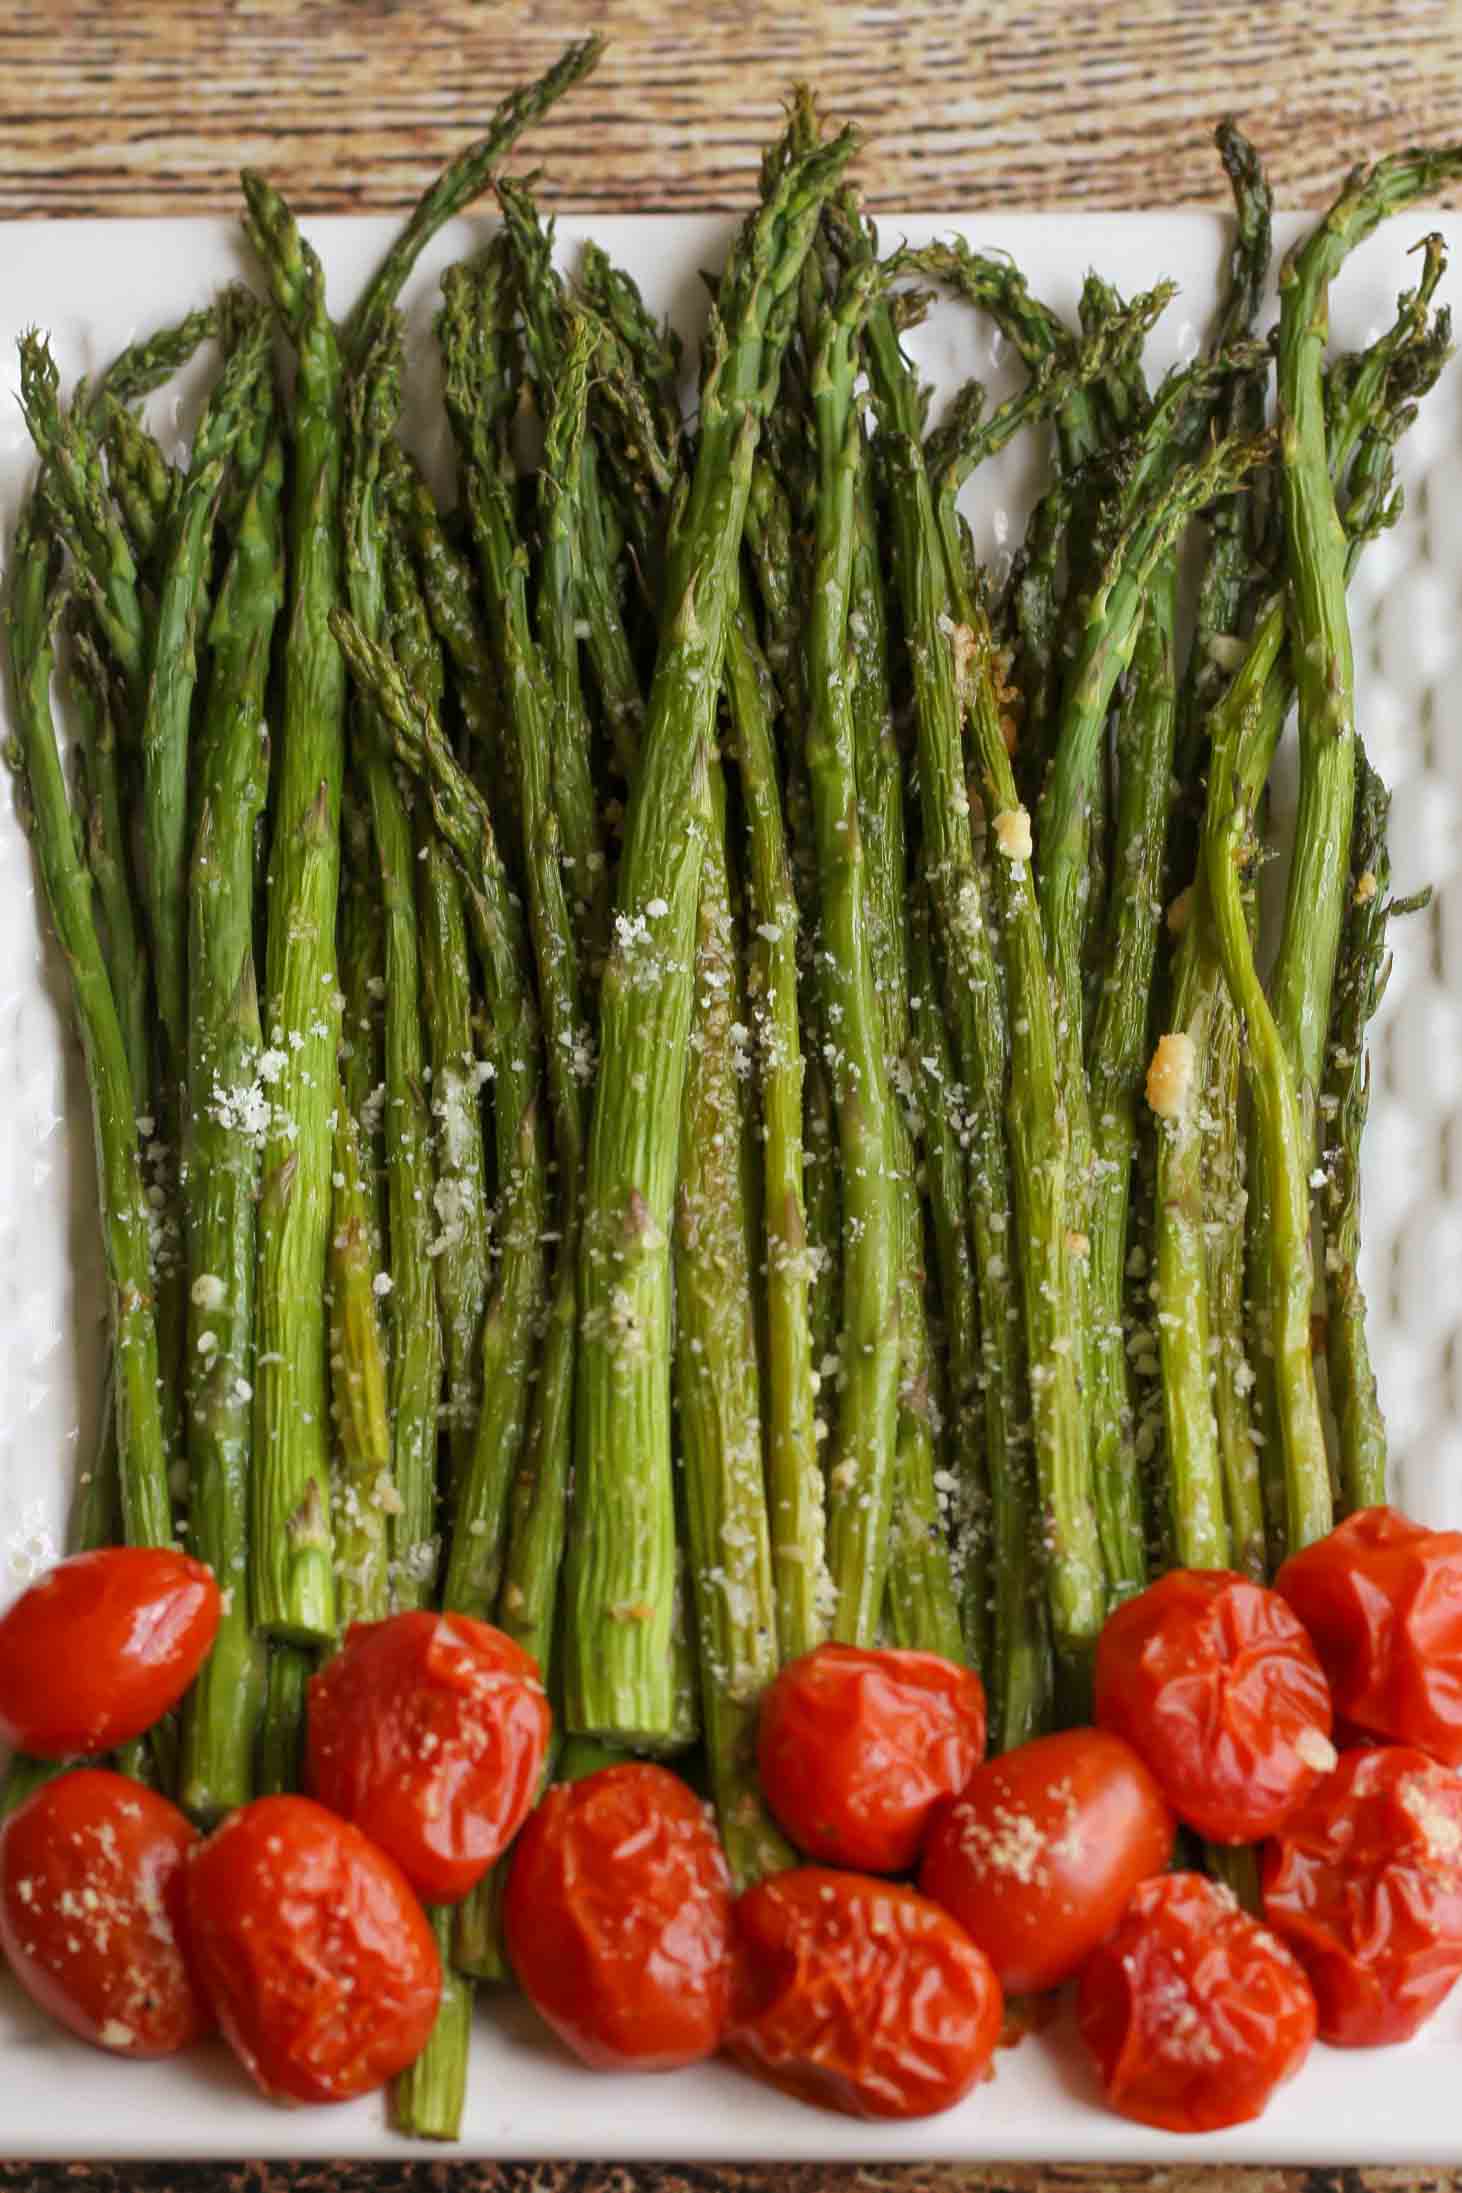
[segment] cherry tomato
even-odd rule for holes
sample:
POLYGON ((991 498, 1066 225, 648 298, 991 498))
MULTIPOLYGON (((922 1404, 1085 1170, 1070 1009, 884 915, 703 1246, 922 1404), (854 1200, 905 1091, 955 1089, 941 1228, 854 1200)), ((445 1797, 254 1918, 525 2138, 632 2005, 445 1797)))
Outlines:
POLYGON ((1140 1885, 1118 1926, 1084 1966, 1078 1990, 1078 2023, 1113 2107, 1128 2117, 1175 2132, 1202 2132, 1251 2120, 1261 2114, 1274 2091, 1300 2068, 1315 2038, 1317 2009, 1302 1968, 1272 1933, 1242 1911, 1231 1891, 1197 1874, 1173 1872, 1140 1885))
POLYGON ((144 1732, 179 1702, 211 1648, 220 1618, 220 1595, 211 1570, 188 1556, 169 1548, 126 1547, 88 1552, 60 1562, 27 1589, 0 1620, 0 1742, 46 1760, 102 1753, 144 1732))
POLYGON ((1324 1673, 1301 1623, 1279 1595, 1228 1571, 1176 1570, 1119 1606, 1107 1620, 1098 1643, 1095 1683, 1096 1719, 1140 1752, 1177 1816, 1213 1842, 1238 1844, 1272 1834, 1336 1761, 1329 1735, 1333 1711, 1324 1673))
POLYGON ((1413 1748, 1392 1747, 1347 1753, 1263 1853, 1264 1916, 1304 1965, 1317 1999, 1320 2038, 1337 2045, 1370 2046, 1405 2040, 1433 2013, 1462 1971, 1462 1779, 1413 1748))
POLYGON ((110 1771, 80 1768, 45 1783, 0 1828, 0 1947, 20 1983, 42 2008, 87 2041, 118 2054, 147 2059, 176 2053, 213 2029, 214 2019, 192 1974, 185 1905, 186 1860, 198 1834, 179 1809, 151 1790, 110 1771))
POLYGON ((759 1770, 767 1801, 791 1839, 811 1857, 869 1872, 899 1872, 914 1865, 935 1804, 959 1790, 983 1755, 986 1732, 985 1696, 978 1676, 933 1653, 825 1644, 786 1665, 765 1693, 759 1721, 759 1770))
POLYGON ((1153 1777, 1132 1747, 1103 1730, 1077 1728, 1027 1743, 977 1767, 958 1798, 938 1810, 926 1844, 919 1881, 921 1890, 951 1913, 989 1958, 1005 1991, 1029 1994, 1053 1987, 1070 1977, 1116 1922, 1138 1883, 1167 1867, 1177 1824, 1153 1777))
POLYGON ((947 1913, 910 1887, 815 1866, 771 1876, 741 1894, 735 1907, 735 1980, 726 2046, 739 2062, 801 2099, 872 2119, 932 2115, 957 2103, 985 2072, 1001 2034, 1002 1991, 989 1961, 947 1913))
POLYGON ((513 1853, 504 1903, 505 1940, 516 1977, 541 2015, 575 2053, 594 2068, 651 2071, 673 2068, 709 2056, 719 2046, 729 1995, 730 1891, 725 1859, 703 1802, 670 1770, 647 1762, 624 1762, 550 1789, 524 1828, 513 1853))
POLYGON ((1453 1766, 1462 1766, 1462 1532, 1429 1530, 1385 1506, 1358 1511, 1326 1537, 1284 1562, 1275 1583, 1310 1634, 1330 1682, 1338 1714, 1391 1742, 1414 1746, 1453 1766))
POLYGON ((429 1902, 453 1903, 465 1897, 513 1838, 534 1803, 552 1721, 536 1663, 514 1641, 488 1624, 463 1616, 420 1611, 350 1627, 341 1650, 310 1683, 307 1744, 310 1784, 319 1801, 350 1820, 396 1860, 420 1895, 429 1902))
POLYGON ((441 1992, 441 1966, 431 1927, 398 1866, 349 1823, 305 1797, 276 1796, 257 1799, 229 1817, 195 1853, 188 1869, 188 1905, 194 1958, 227 2039, 264 2093, 305 2102, 340 2102, 378 2087, 416 2060, 432 2031, 441 1992))

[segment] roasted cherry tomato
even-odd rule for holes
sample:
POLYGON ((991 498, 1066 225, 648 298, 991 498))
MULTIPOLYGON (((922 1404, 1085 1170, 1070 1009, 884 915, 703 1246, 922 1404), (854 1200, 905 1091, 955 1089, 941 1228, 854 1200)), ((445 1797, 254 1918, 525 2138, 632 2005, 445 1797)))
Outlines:
POLYGON ((766 1799, 790 1838, 811 1857, 869 1872, 899 1872, 914 1865, 934 1806, 959 1790, 983 1755, 986 1731, 985 1695, 978 1676, 933 1653, 825 1644, 786 1665, 765 1693, 759 1722, 759 1768, 766 1799))
POLYGON ((1303 1626, 1279 1595, 1228 1571, 1176 1570, 1117 1608, 1105 1623, 1098 1645, 1095 1683, 1096 1719, 1140 1752, 1177 1815, 1211 1841, 1237 1844, 1271 1835, 1335 1763, 1330 1695, 1322 1669, 1303 1626))
POLYGON ((350 1824, 306 1797, 258 1798, 235 1813, 195 1852, 188 1870, 188 1906, 195 1963, 229 2042, 264 2093, 311 2103, 342 2101, 376 2088, 415 2061, 431 2033, 441 1993, 441 1961, 425 1914, 398 1866, 350 1824))
POLYGON ((1335 2045, 1368 2046, 1405 2040, 1433 2013, 1462 1971, 1462 1778, 1413 1748, 1387 1747, 1348 1753, 1263 1852, 1264 1916, 1305 1967, 1317 2000, 1320 2038, 1335 2045))
POLYGON ((674 1773, 649 1762, 624 1762, 550 1789, 524 1829, 513 1852, 504 1905, 505 1940, 516 1977, 542 2016, 583 2061, 597 2068, 651 2071, 674 2068, 712 2054, 720 2042, 729 1996, 730 1888, 724 1856, 704 1805, 674 1773))
POLYGON ((418 1611, 350 1627, 341 1650, 309 1684, 308 1764, 311 1789, 321 1802, 350 1820, 396 1860, 420 1895, 429 1902, 452 1903, 465 1897, 515 1835, 535 1800, 552 1720, 536 1663, 514 1641, 490 1625, 467 1617, 418 1611))
POLYGON ((220 1596, 211 1569, 176 1550, 129 1546, 85 1553, 61 1562, 31 1585, 0 1620, 0 1742, 47 1760, 105 1752, 145 1731, 178 1703, 213 1644, 220 1616, 220 1596))
POLYGON ((1280 1941, 1242 1910, 1229 1890, 1193 1873, 1172 1873, 1139 1886, 1118 1926, 1083 1967, 1078 1994, 1079 2029, 1098 2066, 1108 2099, 1121 2114, 1174 2132, 1200 2132, 1248 2121, 1262 2113, 1275 2089, 1300 2069, 1316 2035, 1316 2007, 1304 1972, 1280 1941))
POLYGON ((735 1906, 735 1979, 726 2046, 738 2061, 799 2098, 864 2118, 906 2118, 933 2114, 955 2104, 985 2072, 1001 2032, 1003 1995, 990 1963, 948 1913, 911 1888, 864 1876, 809 1866, 769 1877, 743 1893, 735 1906))
POLYGON ((192 1974, 187 1931, 185 1861, 199 1837, 184 1815, 163 1797, 111 1771, 78 1768, 45 1783, 17 1808, 0 1831, 0 1947, 20 1983, 41 2007, 82 2037, 110 2051, 143 2059, 176 2053, 213 2029, 214 2019, 192 1974))
POLYGON ((938 1810, 925 1847, 919 1882, 921 1890, 950 1912, 989 1958, 1005 1991, 1031 1994, 1056 1986, 1071 1975, 1116 1923, 1137 1884, 1167 1867, 1177 1823, 1147 1767, 1129 1745, 1104 1730, 1078 1728, 1031 1741, 977 1767, 958 1798, 938 1810))
POLYGON ((1337 1715, 1394 1743, 1414 1746, 1453 1766, 1462 1766, 1462 1532, 1429 1530, 1385 1506, 1356 1512, 1329 1535, 1285 1561, 1274 1583, 1310 1634, 1330 1682, 1337 1715))

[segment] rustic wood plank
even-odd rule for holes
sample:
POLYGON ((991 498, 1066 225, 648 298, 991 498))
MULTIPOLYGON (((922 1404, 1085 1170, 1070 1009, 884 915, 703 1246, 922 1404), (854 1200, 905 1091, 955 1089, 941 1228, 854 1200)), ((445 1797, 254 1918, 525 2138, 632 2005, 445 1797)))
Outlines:
MULTIPOLYGON (((1175 0, 1169 5, 1053 0, 1009 8, 994 0, 829 0, 790 9, 771 0, 606 0, 572 9, 501 0, 5 0, 0 13, 0 218, 234 212, 239 165, 259 164, 308 212, 403 208, 513 84, 541 71, 570 37, 596 27, 612 40, 598 75, 534 134, 523 159, 543 165, 545 200, 574 210, 724 210, 744 205, 786 85, 805 74, 832 112, 859 120, 869 140, 860 171, 870 203, 886 209, 1123 208, 1227 203, 1209 139, 1219 116, 1234 113, 1262 146, 1283 205, 1317 205, 1352 161, 1415 139, 1462 135, 1462 9, 1452 0, 1407 0, 1340 9, 1314 0, 1175 0)), ((624 2169, 607 2166, 502 2165, 0 2165, 3 2193, 407 2193, 646 2193, 1080 2193, 1459 2193, 1462 2172, 1208 2170, 1195 2164, 1173 2169, 624 2169)))
POLYGON ((883 207, 946 208, 1223 204, 1225 192, 1208 140, 1219 116, 1234 112, 1264 147, 1282 203, 1317 204, 1356 156, 1462 127, 1462 11, 1450 0, 1397 0, 1360 9, 1323 8, 1313 0, 1194 0, 1187 7, 1120 7, 1079 0, 1007 8, 980 0, 784 7, 760 0, 665 7, 656 0, 610 0, 578 9, 472 0, 174 0, 10 0, 0 14, 0 216, 233 211, 239 164, 257 162, 309 211, 403 206, 512 84, 541 71, 571 34, 596 26, 612 39, 599 73, 532 137, 551 202, 578 209, 725 208, 743 203, 788 82, 805 73, 835 112, 862 122, 870 140, 862 171, 871 201, 883 207))

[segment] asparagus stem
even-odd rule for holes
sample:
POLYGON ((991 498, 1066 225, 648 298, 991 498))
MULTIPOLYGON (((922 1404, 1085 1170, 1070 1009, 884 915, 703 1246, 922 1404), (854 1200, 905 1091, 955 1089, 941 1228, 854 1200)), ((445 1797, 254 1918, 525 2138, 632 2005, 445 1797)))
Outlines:
POLYGON ((453 1913, 439 1906, 428 1913, 442 1963, 442 1995, 430 2037, 419 2059, 391 2083, 391 2116, 396 2129, 406 2136, 452 2142, 460 2138, 469 2060, 473 2001, 472 1985, 451 1966, 453 1913))
POLYGON ((620 867, 615 932, 601 993, 601 1069, 590 1137, 585 1204, 575 1523, 571 1547, 566 1693, 569 1726, 589 1733, 655 1737, 673 1728, 673 1512, 669 1416, 670 1226, 692 993, 695 912, 707 821, 707 767, 756 440, 786 338, 798 275, 823 201, 853 149, 847 134, 807 156, 783 158, 738 241, 718 288, 701 394, 699 447, 693 485, 669 549, 658 657, 620 867))
MULTIPOLYGON (((970 1205, 986 1370, 986 1439, 999 1559, 1011 1562, 1008 1613, 1038 1589, 1018 1444, 1025 1405, 1013 1318, 1012 1176, 1022 1251, 1019 1270, 1039 1487, 1052 1553, 1045 1576, 1057 1649, 1080 1674, 1103 1615, 1101 1564, 1089 1483, 1084 1417, 1071 1347, 1066 1108, 1056 1075, 1051 998, 1027 861, 996 860, 1008 995, 1017 1002, 1008 1029, 970 828, 962 749, 961 708, 971 707, 989 815, 1014 814, 1018 806, 988 661, 979 662, 975 604, 964 599, 964 561, 940 524, 922 448, 922 405, 890 315, 876 306, 869 321, 869 358, 888 475, 895 567, 907 633, 943 635, 948 644, 916 640, 911 649, 924 857, 969 1148, 970 1205)), ((1018 1728, 1034 1705, 1039 1653, 1028 1619, 1006 1636, 1003 1676, 1006 1726, 1018 1728)))
MULTIPOLYGON (((897 1220, 897 1284, 900 1360, 895 1462, 895 1527, 891 1543, 885 1612, 893 1642, 960 1660, 966 1656, 965 1626, 941 1506, 953 1506, 938 1466, 933 1363, 926 1298, 924 1226, 910 1113, 901 1098, 908 1088, 911 1036, 908 865, 901 762, 894 732, 889 681, 887 622, 870 457, 860 419, 852 555, 849 574, 849 651, 852 667, 852 715, 860 836, 864 854, 869 946, 890 1095, 889 1124, 897 1220)), ((955 1488, 962 1503, 963 1608, 984 1610, 987 1580, 981 1559, 988 1495, 982 1440, 967 1393, 952 1451, 955 1488)))
POLYGON ((329 1266, 331 1403, 337 1458, 333 1505, 338 1604, 341 1623, 379 1620, 391 1611, 388 1513, 395 1507, 385 1344, 374 1283, 380 1267, 373 1245, 369 1190, 363 1177, 359 1131, 343 1081, 338 1085, 334 1137, 335 1165, 329 1266))
POLYGON ((1390 969, 1385 940, 1390 916, 1425 903, 1425 898, 1398 903, 1387 897, 1390 867, 1387 839, 1389 794, 1362 752, 1358 755, 1357 795, 1352 840, 1349 899, 1344 918, 1334 994, 1334 1007, 1320 1107, 1325 1184, 1321 1197, 1326 1293, 1326 1344, 1330 1402, 1339 1432, 1340 1503, 1344 1513, 1385 1502, 1387 1494, 1387 1440, 1365 1333, 1366 1303, 1358 1275, 1360 1203, 1360 1146, 1369 1104, 1370 1076, 1365 1030, 1381 999, 1390 969))
MULTIPOLYGON (((539 580, 533 628, 552 707, 552 780, 564 864, 569 870, 578 923, 580 962, 591 994, 607 952, 609 916, 608 870, 591 769, 591 728, 580 680, 578 622, 583 573, 590 560, 585 554, 583 502, 595 493, 593 444, 585 438, 588 380, 597 339, 590 324, 570 319, 552 262, 552 227, 540 224, 531 196, 524 188, 499 181, 498 192, 520 289, 540 411, 545 420, 572 421, 572 431, 559 430, 554 464, 542 466, 539 477, 539 580)), ((486 588, 491 612, 497 598, 486 588)))
POLYGON ((832 1633, 847 1642, 875 1642, 882 1612, 893 1507, 899 1371, 898 1208, 894 1176, 893 1113, 870 947, 868 895, 858 810, 851 689, 844 674, 861 427, 853 401, 855 343, 877 271, 868 263, 847 284, 822 324, 812 378, 819 472, 815 512, 815 556, 806 633, 807 765, 812 801, 820 910, 818 968, 831 1049, 830 1061, 844 1189, 844 1310, 838 1414, 828 1482, 828 1562, 837 1598, 832 1633))
POLYGON ((1203 870, 1228 989, 1247 1026, 1248 1083, 1269 1189, 1270 1252, 1267 1261, 1267 1292, 1255 1305, 1262 1341, 1274 1364, 1277 1410, 1282 1439, 1292 1544, 1309 1543, 1306 1532, 1330 1506, 1329 1471, 1311 1353, 1310 1322, 1313 1289, 1307 1155, 1296 1076, 1257 973, 1243 897, 1241 869, 1247 863, 1253 814, 1283 717, 1264 705, 1265 687, 1282 641, 1282 620, 1272 614, 1261 627, 1246 662, 1211 718, 1211 755, 1203 870))
POLYGON ((95 906, 105 965, 118 1013, 134 1095, 144 1101, 150 1086, 150 971, 131 883, 117 738, 116 705, 108 676, 90 633, 83 625, 71 633, 73 674, 69 690, 77 722, 77 752, 87 861, 95 890, 95 906))
POLYGON ((262 1796, 296 1794, 301 1788, 308 1685, 314 1668, 313 1655, 305 1649, 287 1642, 278 1642, 269 1651, 264 1704, 258 1732, 255 1775, 256 1794, 262 1796))
MULTIPOLYGON (((429 818, 419 810, 416 825, 422 1008, 431 1070, 431 1109, 436 1125, 436 1182, 433 1205, 438 1231, 432 1245, 446 1365, 446 1419, 454 1477, 465 1470, 475 1438, 480 1407, 481 1330, 491 1278, 490 1235, 480 1097, 483 1075, 476 1058, 472 1029, 472 979, 461 881, 429 818)), ((392 648, 409 685, 439 710, 444 692, 444 665, 415 575, 400 536, 393 532, 386 543, 386 574, 392 648)))
POLYGON ((63 418, 58 402, 58 375, 47 343, 34 331, 20 337, 21 403, 28 429, 44 463, 42 491, 47 514, 74 560, 79 584, 126 688, 128 707, 124 721, 129 743, 137 737, 146 691, 148 647, 136 567, 123 526, 106 492, 98 447, 83 412, 76 409, 63 418))
MULTIPOLYGON (((443 1348, 432 1254, 435 1225, 432 1138, 422 1023, 416 891, 417 847, 387 737, 367 704, 360 713, 360 764, 370 808, 384 940, 385 1020, 385 1157, 389 1254, 390 1425, 394 1490, 392 1536, 394 1597, 402 1608, 429 1602, 437 1569, 436 1465, 443 1348)), ((400 330, 393 316, 387 315, 350 388, 348 448, 342 518, 346 591, 360 630, 377 639, 385 625, 385 518, 380 491, 380 449, 394 429, 400 406, 400 330)))
POLYGON ((293 461, 288 527, 289 608, 269 869, 264 1029, 280 1064, 263 1156, 256 1305, 255 1444, 250 1566, 254 1621, 269 1636, 300 1641, 329 1639, 335 1628, 329 1489, 326 1280, 333 1154, 330 1124, 339 1029, 335 957, 345 705, 344 670, 327 622, 341 586, 337 530, 343 442, 341 368, 334 330, 326 310, 322 269, 285 204, 259 176, 245 174, 246 226, 265 267, 278 311, 296 347, 293 461))
POLYGON ((149 1209, 139 1159, 136 1108, 125 1044, 95 929, 92 882, 80 853, 63 777, 50 705, 56 624, 65 596, 50 589, 51 548, 31 507, 22 514, 12 552, 12 579, 6 615, 17 730, 15 756, 23 794, 22 813, 31 837, 53 927, 67 965, 91 1093, 99 1195, 109 1288, 121 1505, 127 1539, 134 1544, 169 1545, 173 1530, 158 1382, 157 1336, 153 1310, 149 1209))
POLYGON ((515 89, 499 103, 487 132, 457 155, 424 192, 352 312, 342 340, 342 350, 354 365, 366 356, 391 314, 401 291, 423 251, 440 230, 482 194, 492 180, 495 168, 525 131, 544 116, 563 95, 593 71, 603 50, 603 39, 594 35, 569 45, 554 65, 537 81, 515 89))
POLYGON ((518 903, 509 887, 485 804, 451 755, 425 695, 409 688, 395 659, 339 612, 331 623, 358 686, 379 711, 401 760, 426 789, 435 822, 462 873, 466 906, 482 970, 493 1028, 495 1119, 501 1207, 499 1272, 482 1328, 483 1407, 466 1477, 458 1484, 444 1595, 446 1605, 490 1619, 501 1580, 507 1499, 522 1440, 538 1322, 543 1299, 547 1163, 540 1109, 541 1042, 527 945, 518 903))
POLYGON ((255 1734, 263 1701, 264 1663, 250 1620, 248 1592, 248 1505, 253 1446, 254 1302, 259 1135, 253 1118, 262 1046, 254 955, 254 839, 268 792, 269 748, 266 708, 272 636, 284 595, 283 528, 284 453, 268 385, 260 383, 240 437, 239 460, 253 480, 209 624, 206 703, 196 754, 197 804, 188 895, 188 1030, 183 1157, 190 1289, 187 1339, 191 1541, 195 1553, 212 1566, 225 1595, 215 1646, 183 1705, 182 1802, 193 1815, 211 1824, 252 1795, 255 1734))
POLYGON ((753 932, 750 948, 751 1019, 759 1044, 768 1348, 767 1403, 767 1472, 777 1637, 783 1660, 797 1658, 823 1640, 829 1627, 824 1488, 817 1447, 809 1253, 804 1178, 803 1107, 804 1066, 797 1003, 798 909, 784 827, 774 739, 771 676, 756 640, 749 586, 745 579, 727 647, 726 681, 748 832, 748 880, 753 932))
POLYGON ((796 1861, 766 1812, 756 1775, 756 1725, 761 1695, 779 1663, 764 1477, 751 1256, 741 1168, 743 1096, 738 1070, 741 1003, 736 932, 729 898, 723 789, 718 766, 711 776, 712 827, 702 867, 696 943, 695 1002, 684 1098, 675 1221, 675 1376, 706 1750, 723 1843, 737 1887, 796 1861))

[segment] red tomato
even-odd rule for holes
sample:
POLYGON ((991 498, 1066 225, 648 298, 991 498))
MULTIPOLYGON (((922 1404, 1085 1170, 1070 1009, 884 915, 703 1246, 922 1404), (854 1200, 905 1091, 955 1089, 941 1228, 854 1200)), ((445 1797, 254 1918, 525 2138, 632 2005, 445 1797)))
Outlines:
POLYGON ((380 2086, 416 2059, 432 2031, 441 1991, 441 1963, 426 1915, 394 1862, 348 1823, 305 1797, 277 1796, 257 1799, 229 1817, 194 1855, 188 1871, 188 1903, 194 1957, 227 2039, 265 2094, 307 2102, 344 2101, 380 2086))
POLYGON ((1241 1909, 1231 1892, 1197 1874, 1173 1872, 1142 1884, 1112 1935, 1094 1952, 1081 1973, 1077 2009, 1081 2034, 1096 2060, 1109 2102, 1125 2116, 1175 2132, 1201 2132, 1251 2120, 1261 2114, 1274 2091, 1300 2068, 1315 2038, 1317 2009, 1304 1973, 1282 1943, 1241 1909))
POLYGON ((1370 2046, 1405 2040, 1432 2014, 1462 1971, 1462 1779, 1414 1749, 1392 1747, 1348 1753, 1263 1853, 1264 1916, 1306 1968, 1317 2000, 1320 2038, 1337 2045, 1370 2046))
POLYGON ((220 1618, 220 1595, 211 1570, 179 1551, 164 1548, 126 1547, 87 1552, 61 1562, 30 1586, 0 1620, 0 1742, 46 1760, 102 1753, 143 1733, 179 1702, 211 1648, 220 1618))
POLYGON ((1103 1730, 1078 1728, 1034 1740, 977 1767, 958 1799, 938 1811, 924 1851, 919 1886, 951 1913, 989 1958, 1005 1991, 1030 1994, 1054 1987, 1072 1975, 1119 1918, 1137 1884, 1167 1867, 1176 1823, 1149 1770, 1130 1746, 1103 1730))
POLYGON ((626 1761, 550 1789, 522 1832, 512 1857, 504 1903, 505 1940, 516 1977, 539 2012, 574 2052, 596 2069, 667 2070, 708 2056, 719 2046, 729 1995, 730 1891, 725 1859, 703 1803, 670 1771, 652 1763, 626 1761))
POLYGON ((825 1644, 785 1666, 764 1695, 759 1724, 759 1771, 766 1799, 790 1838, 811 1857, 869 1872, 899 1872, 914 1865, 934 1806, 960 1789, 983 1755, 986 1732, 985 1696, 978 1676, 933 1653, 825 1644))
POLYGON ((350 1627, 342 1648, 310 1683, 307 1746, 310 1783, 317 1799, 352 1822, 396 1860, 420 1895, 429 1902, 453 1903, 464 1898, 514 1837, 535 1800, 550 1732, 551 1714, 534 1660, 501 1631, 472 1618, 419 1611, 350 1627))
POLYGON ((1275 1584, 1309 1632, 1328 1675, 1338 1714, 1392 1742, 1415 1746, 1453 1766, 1462 1766, 1462 1532, 1427 1530, 1387 1506, 1358 1511, 1326 1537, 1283 1563, 1275 1584))
POLYGON ((1169 1573, 1111 1613, 1099 1638, 1095 1680, 1096 1720, 1129 1742, 1143 1757, 1178 1816, 1212 1842, 1241 1843, 1271 1835, 1335 1763, 1330 1696, 1322 1668, 1303 1628, 1284 1599, 1232 1572, 1180 1570, 1169 1573))
POLYGON ((801 2099, 871 2119, 932 2115, 958 2102, 985 2072, 1001 2034, 1003 1993, 988 1960, 948 1914, 911 1888, 864 1876, 809 1866, 770 1877, 744 1892, 735 1904, 735 1982, 726 2046, 741 2063, 801 2099))
POLYGON ((192 1975, 185 1912, 185 1860, 199 1837, 184 1815, 162 1796, 109 1770, 79 1769, 43 1784, 0 1828, 0 1945, 18 1980, 43 2009, 86 2040, 118 2054, 147 2059, 176 2053, 213 2029, 214 2020, 192 1975))

